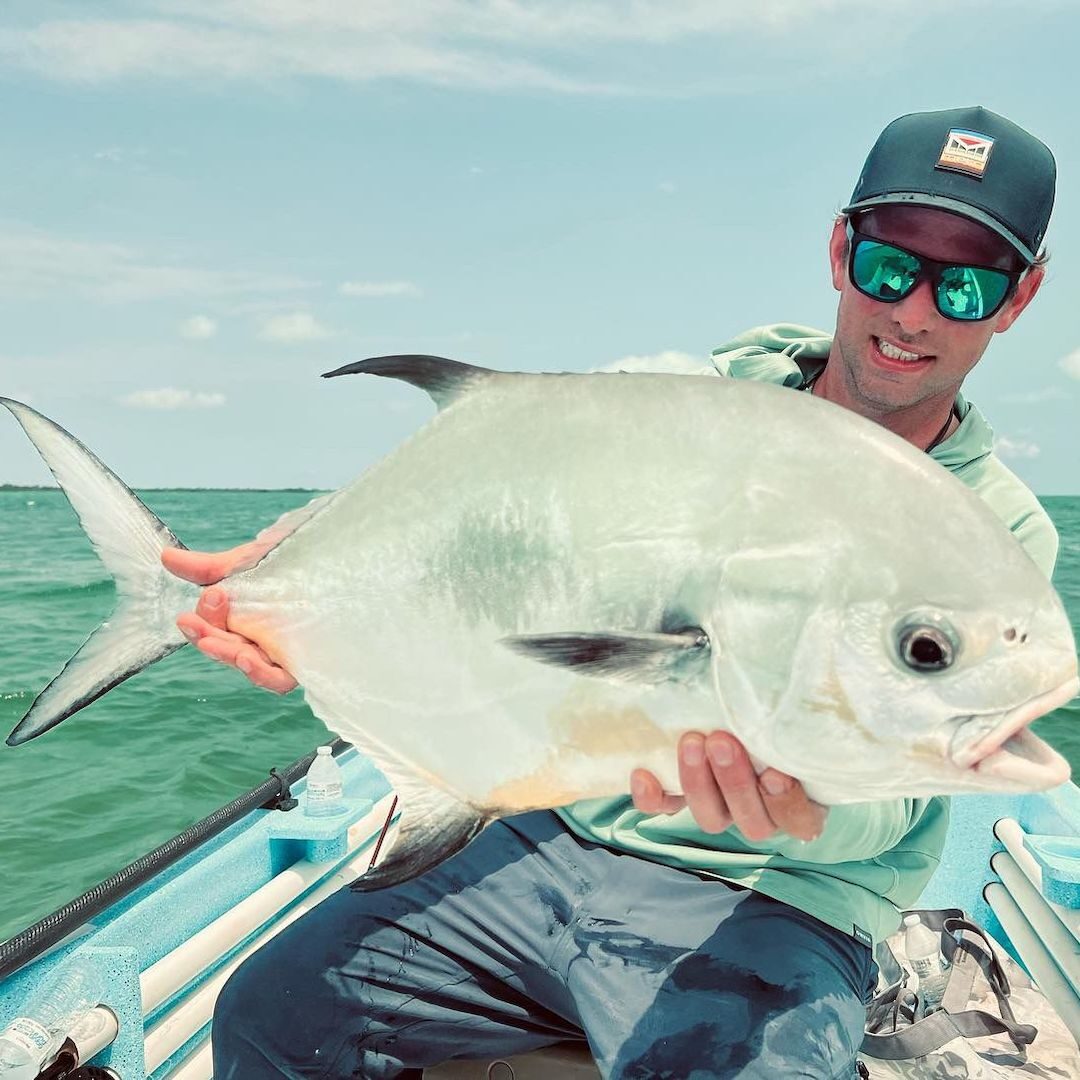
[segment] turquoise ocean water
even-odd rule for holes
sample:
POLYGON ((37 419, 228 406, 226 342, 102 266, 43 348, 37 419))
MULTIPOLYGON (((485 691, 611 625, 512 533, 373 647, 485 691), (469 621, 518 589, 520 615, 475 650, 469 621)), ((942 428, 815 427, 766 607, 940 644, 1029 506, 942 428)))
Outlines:
MULTIPOLYGON (((241 676, 185 649, 115 689, 84 712, 20 749, 0 746, 0 939, 10 936, 265 778, 271 766, 287 764, 327 738, 324 727, 308 712, 298 693, 282 699, 251 687, 241 676)), ((0 736, 6 736, 44 686, 112 608, 113 586, 59 490, 0 490, 0 736)), ((192 548, 217 549, 243 542, 286 510, 306 502, 312 493, 277 491, 149 491, 143 500, 192 548)), ((1080 497, 1062 497, 1043 500, 1063 537, 1056 581, 1080 638, 1080 497)), ((1037 730, 1067 756, 1080 776, 1080 701, 1037 723, 1037 730)))

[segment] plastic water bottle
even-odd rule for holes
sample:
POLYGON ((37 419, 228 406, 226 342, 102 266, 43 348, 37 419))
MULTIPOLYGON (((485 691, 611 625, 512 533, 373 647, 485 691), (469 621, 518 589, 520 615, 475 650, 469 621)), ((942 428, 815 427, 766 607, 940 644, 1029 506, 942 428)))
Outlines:
POLYGON ((320 746, 307 774, 307 782, 305 794, 305 814, 310 817, 328 817, 343 812, 343 778, 341 768, 332 755, 331 746, 320 746))
POLYGON ((939 936, 927 927, 923 925, 916 914, 910 914, 904 917, 905 937, 905 950, 908 961, 917 976, 923 1015, 928 1014, 939 1007, 945 990, 949 965, 941 953, 939 936))
POLYGON ((59 967, 26 1002, 20 1015, 11 1021, 0 1035, 0 1080, 35 1080, 42 1066, 59 1047, 71 1027, 101 1001, 104 983, 97 968, 83 960, 59 967))

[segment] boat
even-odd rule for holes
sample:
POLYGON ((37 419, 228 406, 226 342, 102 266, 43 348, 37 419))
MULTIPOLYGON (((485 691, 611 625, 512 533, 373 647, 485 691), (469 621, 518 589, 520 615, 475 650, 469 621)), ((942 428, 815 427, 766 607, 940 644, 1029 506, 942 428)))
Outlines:
MULTIPOLYGON (((298 801, 313 754, 271 773, 267 780, 52 914, 0 944, 0 1028, 16 1016, 27 995, 76 954, 106 975, 104 1001, 80 1022, 43 1076, 116 1076, 124 1080, 210 1080, 212 1074, 213 1005, 231 971, 273 935, 368 869, 391 844, 397 802, 385 779, 362 753, 340 739, 332 745, 345 779, 342 812, 331 818, 309 818, 298 801)), ((942 862, 917 905, 926 908, 960 907, 990 932, 1034 978, 1074 1037, 1080 1041, 1080 788, 1070 782, 1043 794, 956 796, 942 862)), ((429 1080, 569 1080, 600 1076, 585 1048, 566 1044, 510 1059, 450 1063, 424 1072, 429 1080)))

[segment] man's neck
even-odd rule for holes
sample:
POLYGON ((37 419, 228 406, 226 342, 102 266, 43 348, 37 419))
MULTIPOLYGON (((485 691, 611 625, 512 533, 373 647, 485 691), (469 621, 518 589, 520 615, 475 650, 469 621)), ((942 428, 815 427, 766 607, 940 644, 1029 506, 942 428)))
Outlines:
POLYGON ((812 393, 876 422, 922 450, 926 450, 948 437, 957 425, 954 410, 955 395, 939 396, 922 401, 906 408, 880 408, 867 401, 846 384, 840 364, 827 364, 813 384, 812 393))

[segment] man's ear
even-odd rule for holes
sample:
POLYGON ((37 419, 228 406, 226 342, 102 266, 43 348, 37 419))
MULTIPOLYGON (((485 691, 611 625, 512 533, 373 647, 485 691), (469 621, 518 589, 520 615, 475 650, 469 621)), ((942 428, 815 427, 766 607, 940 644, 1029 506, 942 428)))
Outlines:
POLYGON ((1011 326, 1034 297, 1043 283, 1045 276, 1045 269, 1040 266, 1032 269, 1021 279, 1016 290, 999 315, 995 327, 995 333, 1003 332, 1011 326))
POLYGON ((841 292, 847 276, 847 269, 848 241, 846 227, 848 221, 844 218, 838 218, 834 224, 829 244, 829 253, 833 288, 841 292))

